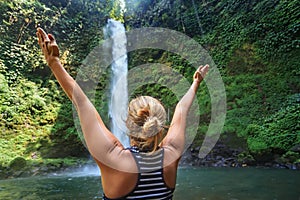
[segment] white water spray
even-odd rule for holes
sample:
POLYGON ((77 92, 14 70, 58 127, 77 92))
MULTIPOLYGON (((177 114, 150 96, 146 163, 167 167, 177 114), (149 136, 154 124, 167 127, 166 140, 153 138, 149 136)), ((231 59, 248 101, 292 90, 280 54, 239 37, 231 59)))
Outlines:
POLYGON ((129 139, 126 133, 127 129, 125 123, 127 115, 128 99, 127 76, 128 72, 127 53, 127 49, 126 48, 127 42, 124 25, 121 22, 109 19, 107 25, 104 30, 106 37, 112 37, 112 54, 113 62, 111 65, 112 72, 110 96, 109 111, 109 115, 111 119, 111 130, 114 135, 118 138, 125 147, 129 147, 129 139))

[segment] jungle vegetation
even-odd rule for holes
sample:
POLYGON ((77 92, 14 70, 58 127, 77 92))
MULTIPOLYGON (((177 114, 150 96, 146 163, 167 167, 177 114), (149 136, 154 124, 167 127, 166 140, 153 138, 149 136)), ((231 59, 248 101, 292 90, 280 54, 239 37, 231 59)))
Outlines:
MULTIPOLYGON (((300 161, 299 147, 300 143, 300 66, 299 62, 300 28, 300 3, 296 0, 220 0, 186 1, 180 0, 126 1, 127 7, 125 12, 121 12, 119 4, 112 0, 58 0, 54 1, 38 0, 1 0, 0 5, 0 127, 0 166, 5 167, 14 166, 16 159, 36 164, 52 162, 59 164, 67 160, 72 164, 74 158, 88 157, 87 151, 83 145, 74 126, 71 103, 61 89, 44 61, 36 40, 36 28, 40 26, 55 36, 61 49, 61 60, 68 72, 75 77, 83 61, 92 49, 104 41, 103 29, 108 18, 113 18, 124 22, 127 30, 143 27, 162 27, 178 31, 192 38, 200 44, 209 52, 221 73, 226 88, 227 114, 224 128, 220 137, 233 139, 229 145, 239 146, 244 149, 241 157, 250 157, 258 163, 271 155, 283 161, 295 163, 300 161)), ((191 81, 193 71, 189 64, 177 55, 164 51, 152 49, 139 51, 129 54, 129 69, 140 64, 155 62, 167 64, 191 81)), ((210 119, 210 99, 204 84, 197 95, 201 110, 199 114, 201 120, 193 146, 200 146, 210 119)), ((157 83, 140 87, 135 94, 146 94, 160 98, 171 113, 178 100, 171 91, 157 83)), ((100 78, 97 93, 100 100, 106 95, 109 82, 109 71, 100 78)), ((95 102, 100 112, 104 115, 105 123, 109 124, 107 117, 107 101, 95 102)))

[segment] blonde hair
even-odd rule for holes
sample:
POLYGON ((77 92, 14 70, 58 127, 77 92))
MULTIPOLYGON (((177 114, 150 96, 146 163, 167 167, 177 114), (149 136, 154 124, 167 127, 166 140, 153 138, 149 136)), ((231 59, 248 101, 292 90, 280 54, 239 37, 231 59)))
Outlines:
POLYGON ((128 135, 130 136, 132 146, 135 146, 142 150, 153 152, 157 149, 160 142, 164 134, 164 130, 166 121, 166 112, 164 108, 160 102, 156 99, 152 97, 148 96, 141 96, 134 99, 129 103, 128 110, 128 116, 126 121, 126 125, 129 131, 128 135))

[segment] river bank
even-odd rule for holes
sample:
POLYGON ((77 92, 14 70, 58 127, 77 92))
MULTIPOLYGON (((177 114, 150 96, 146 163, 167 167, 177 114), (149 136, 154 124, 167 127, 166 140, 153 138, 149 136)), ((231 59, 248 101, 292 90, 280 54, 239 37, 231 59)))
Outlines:
MULTIPOLYGON (((258 167, 275 168, 279 168, 295 170, 300 170, 300 164, 299 160, 295 162, 297 158, 291 157, 293 156, 288 157, 287 155, 293 155, 298 153, 296 152, 290 152, 286 154, 282 155, 274 153, 267 154, 263 155, 252 155, 241 147, 234 148, 227 145, 223 141, 218 141, 214 147, 204 158, 200 158, 199 155, 200 146, 193 148, 189 148, 182 157, 180 164, 184 166, 205 167, 240 167, 258 167)), ((299 146, 296 150, 298 150, 299 146)))
POLYGON ((0 166, 0 179, 7 179, 24 177, 43 176, 53 173, 61 173, 68 172, 72 171, 76 169, 84 169, 85 166, 93 165, 94 164, 92 159, 84 157, 76 158, 78 157, 64 158, 51 159, 35 160, 26 160, 21 157, 17 157, 11 162, 9 166, 0 166))
MULTIPOLYGON (((234 148, 227 146, 223 141, 219 141, 210 152, 210 153, 203 158, 199 158, 199 153, 200 147, 192 148, 187 149, 183 155, 180 162, 180 167, 200 167, 231 168, 261 167, 268 168, 300 170, 300 162, 296 163, 292 163, 289 159, 285 159, 276 154, 271 157, 259 160, 251 155, 244 152, 243 148, 234 148)), ((81 169, 87 171, 90 169, 86 167, 95 165, 93 160, 89 158, 75 158, 77 157, 58 159, 48 159, 36 161, 28 161, 20 157, 13 160, 8 167, 0 167, 0 179, 7 179, 21 177, 42 176, 51 173, 68 173, 77 170, 77 171, 81 169)))

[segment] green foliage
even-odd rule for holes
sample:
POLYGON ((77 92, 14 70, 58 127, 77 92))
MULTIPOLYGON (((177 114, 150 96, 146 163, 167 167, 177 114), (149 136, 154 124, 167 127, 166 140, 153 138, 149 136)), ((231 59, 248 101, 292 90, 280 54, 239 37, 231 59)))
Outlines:
MULTIPOLYGON (((86 56, 103 38, 102 30, 108 17, 124 20, 128 29, 149 26, 170 28, 188 35, 204 46, 209 52, 220 69, 226 88, 228 109, 224 132, 234 134, 247 140, 249 150, 253 153, 266 153, 275 151, 284 154, 283 158, 295 160, 298 155, 285 152, 299 143, 299 101, 291 100, 282 105, 288 96, 298 93, 300 88, 299 79, 299 4, 297 0, 284 1, 278 0, 274 1, 216 0, 195 1, 195 6, 189 1, 128 1, 128 12, 122 13, 118 1, 104 0, 85 1, 81 0, 63 0, 57 1, 35 0, 22 1, 12 0, 1 0, 0 5, 0 45, 2 49, 0 53, 0 163, 8 166, 12 159, 21 156, 25 159, 39 162, 47 157, 55 158, 67 156, 71 151, 77 156, 84 151, 75 129, 72 114, 72 105, 61 90, 46 66, 37 43, 35 33, 39 25, 47 31, 53 33, 57 40, 62 53, 61 60, 68 72, 74 77, 86 56)), ((152 49, 145 51, 137 51, 129 54, 129 70, 141 64, 158 62, 181 74, 187 82, 191 82, 194 68, 177 55, 159 50, 152 49)), ((159 98, 172 116, 176 104, 179 99, 175 95, 173 90, 163 85, 166 81, 176 86, 176 81, 166 78, 167 71, 152 72, 155 83, 146 84, 135 89, 131 96, 149 95, 159 98)), ((210 119, 210 98, 206 87, 203 83, 197 95, 199 106, 200 124, 194 147, 200 145, 210 119)), ((94 103, 101 114, 106 115, 108 106, 105 98, 110 74, 108 73, 100 78, 96 94, 97 99, 94 103)), ((186 88, 179 84, 177 90, 185 92, 186 88)), ((104 121, 108 124, 108 119, 104 117, 104 121)), ((136 77, 137 81, 144 78, 136 77)))
POLYGON ((191 2, 184 2, 184 10, 180 9, 181 11, 178 17, 181 21, 183 25, 178 27, 178 31, 183 28, 185 32, 193 37, 198 38, 200 43, 206 46, 210 51, 215 61, 221 68, 226 67, 237 48, 241 48, 244 43, 254 44, 255 50, 263 60, 270 62, 287 52, 294 50, 299 47, 299 25, 300 21, 299 12, 300 6, 298 0, 284 1, 270 1, 266 0, 260 1, 246 1, 224 0, 220 1, 216 0, 209 0, 198 3, 198 14, 200 21, 195 17, 194 10, 191 2), (194 28, 200 22, 205 34, 200 34, 199 30, 194 28))
POLYGON ((300 106, 299 102, 300 98, 300 94, 294 96, 289 100, 283 106, 279 111, 272 115, 267 117, 261 124, 252 124, 248 125, 246 132, 248 145, 250 151, 254 153, 262 153, 265 151, 272 151, 286 152, 296 145, 300 143, 300 127, 299 123, 300 117, 300 106))
POLYGON ((256 21, 255 25, 252 25, 249 33, 251 38, 256 38, 258 34, 260 40, 256 40, 255 42, 259 47, 260 54, 266 57, 270 58, 275 58, 279 55, 283 53, 289 52, 294 49, 299 47, 299 43, 300 41, 298 35, 299 35, 300 21, 300 17, 299 10, 300 6, 298 0, 293 0, 289 1, 276 1, 272 2, 268 1, 264 2, 259 2, 254 8, 254 12, 256 16, 262 13, 266 13, 260 16, 256 21))
POLYGON ((11 161, 9 165, 10 168, 14 170, 19 171, 25 168, 26 164, 26 160, 22 157, 17 157, 11 161))
POLYGON ((45 84, 45 88, 40 84, 19 78, 19 83, 14 87, 9 87, 8 82, 2 74, 0 74, 1 89, 0 96, 0 101, 1 105, 0 110, 0 118, 1 140, 0 138, 1 163, 7 163, 9 160, 18 155, 22 155, 26 157, 38 149, 36 147, 30 151, 26 150, 29 144, 36 141, 40 137, 44 137, 51 132, 51 127, 55 123, 60 105, 55 99, 61 99, 60 95, 57 90, 56 85, 53 86, 53 81, 49 81, 49 84, 45 84))
POLYGON ((255 161, 255 160, 252 155, 247 152, 240 152, 242 153, 238 154, 238 161, 242 163, 243 162, 250 163, 255 161))
POLYGON ((23 124, 26 122, 31 125, 35 124, 31 121, 36 121, 37 117, 39 122, 41 124, 53 123, 55 120, 55 115, 52 119, 49 114, 54 110, 53 106, 56 106, 55 102, 51 102, 50 96, 53 92, 48 88, 39 88, 39 86, 32 82, 28 82, 27 80, 21 79, 18 85, 14 89, 6 88, 5 89, 1 100, 2 102, 1 112, 4 120, 4 126, 6 123, 6 127, 12 128, 19 125, 23 124))
MULTIPOLYGON (((297 105, 283 107, 282 102, 286 101, 287 97, 299 92, 299 30, 299 12, 300 6, 298 0, 286 1, 271 1, 265 0, 261 1, 209 0, 196 2, 195 8, 191 1, 184 1, 174 0, 170 4, 160 1, 150 4, 142 3, 135 5, 141 9, 135 12, 131 11, 127 23, 133 27, 156 26, 178 30, 190 36, 201 44, 207 49, 220 70, 225 84, 228 110, 224 129, 224 133, 232 133, 247 140, 251 152, 267 153, 275 150, 280 154, 288 150, 291 146, 299 143, 295 129, 297 122, 297 105), (172 12, 163 12, 171 7, 172 12), (261 123, 267 119, 273 121, 261 123), (281 120, 283 116, 287 118, 281 120)), ((157 60, 161 63, 166 63, 189 80, 193 72, 192 68, 178 56, 166 52, 158 54, 153 51, 133 57, 134 66, 148 61, 153 62, 157 60)), ((198 132, 205 133, 206 125, 210 120, 210 102, 204 87, 198 94, 198 99, 200 106, 201 123, 198 132)), ((141 93, 153 90, 160 87, 151 85, 147 87, 143 87, 141 93)), ((200 145, 203 136, 199 134, 194 142, 194 146, 200 145)), ((160 94, 162 99, 167 99, 166 94, 160 94)))
POLYGON ((112 19, 114 19, 123 23, 124 23, 124 12, 123 8, 124 9, 122 6, 124 5, 122 5, 120 0, 116 0, 114 1, 109 1, 111 5, 109 16, 112 19))
POLYGON ((288 163, 299 163, 300 161, 300 154, 296 152, 290 151, 286 152, 280 159, 283 161, 281 162, 288 163))
POLYGON ((3 51, 0 52, 0 55, 3 67, 0 68, 0 72, 6 76, 9 84, 12 84, 17 81, 19 77, 24 77, 24 74, 30 74, 37 68, 41 68, 45 66, 41 64, 43 59, 39 56, 40 51, 37 46, 37 42, 35 34, 35 29, 41 21, 55 21, 52 17, 56 14, 51 10, 35 0, 25 1, 9 1, 5 0, 0 2, 4 9, 0 16, 0 20, 4 22, 0 26, 0 41, 3 51))
MULTIPOLYGON (((240 136, 245 136, 245 130, 248 124, 258 122, 265 117, 273 114, 281 107, 287 96, 294 92, 291 85, 287 84, 286 80, 296 83, 297 77, 288 75, 274 74, 264 73, 266 74, 243 74, 232 76, 223 77, 227 93, 227 117, 224 132, 236 132, 240 136)), ((296 84, 292 84, 295 86, 297 87, 296 84)))
MULTIPOLYGON (((79 151, 84 152, 73 123, 71 104, 62 91, 58 89, 57 81, 52 81, 53 77, 45 63, 36 39, 36 28, 40 26, 55 36, 62 52, 62 61, 68 71, 75 77, 77 69, 90 50, 97 45, 102 38, 102 30, 107 14, 103 1, 97 0, 90 2, 80 0, 70 1, 46 1, 40 0, 18 1, 2 0, 0 4, 0 21, 0 43, 2 50, 0 54, 0 128, 1 132, 0 147, 1 155, 0 164, 7 165, 15 156, 22 156, 26 159, 40 159, 44 156, 48 156, 55 148, 64 149, 63 156, 68 155, 68 151, 80 156, 79 151)), ((62 156, 56 152, 50 156, 62 156)))

